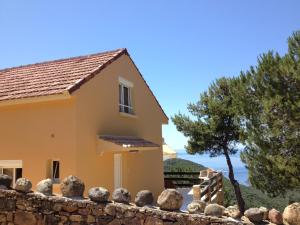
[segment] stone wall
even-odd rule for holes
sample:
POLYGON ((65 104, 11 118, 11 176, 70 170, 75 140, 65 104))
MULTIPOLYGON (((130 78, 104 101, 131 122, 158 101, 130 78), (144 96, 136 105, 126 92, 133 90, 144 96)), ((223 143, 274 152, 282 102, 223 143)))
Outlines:
POLYGON ((220 218, 179 212, 170 212, 161 210, 154 207, 138 207, 134 205, 128 205, 120 203, 109 202, 104 204, 94 202, 87 199, 72 199, 63 197, 53 196, 48 197, 43 195, 31 192, 26 194, 12 190, 0 190, 0 225, 42 225, 46 224, 57 225, 69 224, 78 225, 92 224, 103 225, 107 224, 112 225, 130 224, 131 225, 153 225, 157 224, 162 225, 179 225, 183 224, 192 225, 239 225, 244 223, 234 221, 233 219, 224 217, 220 218))

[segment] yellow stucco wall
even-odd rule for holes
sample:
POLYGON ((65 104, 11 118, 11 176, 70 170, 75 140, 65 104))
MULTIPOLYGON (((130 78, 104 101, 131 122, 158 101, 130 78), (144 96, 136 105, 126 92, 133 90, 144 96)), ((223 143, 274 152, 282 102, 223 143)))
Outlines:
MULTIPOLYGON (((108 188, 112 193, 114 186, 114 165, 113 161, 114 153, 108 152, 101 154, 97 153, 97 135, 102 134, 136 136, 149 140, 158 144, 162 144, 162 123, 166 123, 167 119, 162 112, 131 60, 127 55, 123 55, 73 93, 70 99, 45 102, 20 104, 16 105, 0 105, 0 160, 23 160, 23 176, 32 180, 34 187, 39 180, 46 178, 47 170, 47 160, 52 159, 59 159, 61 163, 61 178, 71 174, 79 176, 86 183, 86 190, 93 186, 102 186, 108 188), (124 116, 119 113, 119 76, 135 84, 132 93, 135 117, 124 116)), ((137 191, 144 189, 150 189, 156 196, 163 190, 163 171, 162 149, 142 151, 135 153, 122 152, 122 168, 123 186, 129 189, 134 197, 137 191)))
MULTIPOLYGON (((114 181, 113 166, 113 153, 96 154, 97 143, 96 134, 102 134, 134 136, 140 137, 154 142, 158 144, 162 144, 162 124, 166 119, 135 67, 128 56, 123 55, 104 70, 97 76, 85 84, 73 94, 76 101, 77 131, 78 163, 78 175, 84 179, 88 187, 98 184, 113 190, 114 181), (134 108, 136 117, 127 117, 119 113, 119 76, 133 83, 132 95, 134 108)), ((133 196, 141 189, 150 189, 157 196, 163 188, 163 172, 162 149, 133 153, 122 152, 123 180, 123 186, 127 188, 131 191, 133 196)))
POLYGON ((76 172, 74 151, 75 147, 75 127, 74 100, 67 101, 59 101, 31 104, 3 106, 0 107, 0 160, 23 160, 23 176, 30 178, 34 186, 40 180, 46 178, 49 159, 58 159, 62 162, 61 171, 61 177, 76 172))

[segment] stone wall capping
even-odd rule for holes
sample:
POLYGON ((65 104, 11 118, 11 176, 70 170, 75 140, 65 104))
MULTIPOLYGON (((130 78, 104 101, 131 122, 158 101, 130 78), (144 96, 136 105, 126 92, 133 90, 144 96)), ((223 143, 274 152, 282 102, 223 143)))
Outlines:
POLYGON ((207 216, 203 214, 188 214, 187 212, 175 211, 164 211, 155 206, 150 206, 139 207, 132 203, 128 204, 113 202, 98 203, 86 198, 79 199, 75 199, 54 195, 48 196, 33 192, 29 193, 21 193, 14 190, 0 190, 0 220, 6 222, 1 224, 24 224, 24 220, 28 225, 65 224, 122 224, 134 224, 139 225, 146 224, 179 225, 183 224, 204 225, 241 225, 246 223, 225 217, 220 218, 207 216))
POLYGON ((83 195, 85 189, 85 185, 83 181, 79 178, 77 176, 71 175, 65 178, 64 178, 60 184, 60 189, 63 196, 75 199, 80 199, 84 196, 83 195))
POLYGON ((26 178, 21 178, 17 179, 17 180, 15 184, 15 190, 16 190, 20 192, 27 193, 32 192, 31 189, 32 188, 32 184, 30 180, 26 178))
MULTIPOLYGON (((167 189, 162 192, 157 201, 157 205, 153 205, 153 194, 148 190, 142 190, 135 196, 134 203, 131 202, 131 194, 126 188, 119 188, 114 191, 112 195, 112 201, 109 200, 109 191, 103 187, 97 187, 91 188, 88 192, 88 197, 84 197, 83 193, 85 186, 83 182, 77 176, 69 176, 62 181, 61 185, 62 195, 58 194, 52 193, 52 182, 49 178, 38 183, 36 193, 31 190, 32 185, 29 179, 23 178, 18 179, 15 191, 10 187, 0 187, 0 225, 6 225, 21 224, 36 225, 57 224, 61 225, 66 224, 78 224, 82 225, 87 224, 123 224, 150 225, 154 224, 169 225, 193 224, 194 225, 237 225, 252 224, 258 222, 263 222, 268 224, 268 220, 273 224, 280 224, 284 221, 290 225, 296 225, 300 224, 300 203, 294 203, 286 207, 283 214, 275 209, 270 210, 264 207, 247 209, 243 217, 240 213, 237 206, 230 206, 226 208, 217 204, 207 204, 199 200, 195 200, 188 206, 188 212, 179 210, 182 204, 182 195, 175 189, 167 189)), ((8 184, 7 177, 3 176, 0 180, 3 184, 8 184)))
POLYGON ((139 191, 136 195, 135 199, 135 203, 136 205, 141 207, 146 206, 151 206, 153 204, 154 200, 153 193, 149 190, 141 190, 143 191, 139 191))
POLYGON ((119 203, 130 204, 131 200, 131 195, 129 191, 125 188, 118 188, 116 189, 115 189, 112 195, 112 200, 117 203, 119 203))
POLYGON ((106 203, 104 202, 108 202, 108 201, 110 194, 108 190, 106 188, 102 187, 93 187, 89 189, 88 194, 89 198, 93 201, 101 203, 101 202, 106 203))
POLYGON ((0 185, 6 187, 8 189, 10 188, 12 181, 13 178, 11 176, 4 174, 0 174, 0 185))
POLYGON ((49 196, 53 195, 53 183, 52 179, 48 179, 50 178, 43 180, 41 180, 36 186, 36 190, 37 192, 42 194, 45 195, 49 196))
POLYGON ((157 203, 160 209, 164 210, 173 211, 178 211, 181 207, 183 203, 183 197, 181 193, 175 189, 165 189, 159 196, 157 200, 157 203))

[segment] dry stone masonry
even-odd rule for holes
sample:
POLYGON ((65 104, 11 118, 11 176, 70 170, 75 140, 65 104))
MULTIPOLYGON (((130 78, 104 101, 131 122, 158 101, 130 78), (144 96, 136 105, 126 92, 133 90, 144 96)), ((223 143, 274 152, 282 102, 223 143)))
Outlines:
POLYGON ((110 193, 109 192, 107 189, 100 187, 94 187, 89 190, 88 195, 91 200, 95 202, 104 202, 104 203, 108 201, 110 193))
POLYGON ((85 186, 83 182, 78 177, 74 176, 71 175, 71 176, 66 177, 62 182, 60 186, 62 194, 65 197, 82 197, 85 189, 85 186))
POLYGON ((231 219, 227 218, 221 218, 177 212, 171 212, 165 211, 152 207, 138 207, 134 205, 113 202, 99 203, 86 199, 76 200, 64 197, 52 196, 47 196, 36 193, 24 193, 13 190, 0 190, 0 225, 61 225, 65 224, 72 225, 83 225, 88 224, 107 225, 119 225, 123 224, 128 225, 185 225, 210 225, 233 225, 244 224, 239 222, 235 222, 231 219))
POLYGON ((160 208, 164 210, 170 210, 168 211, 178 210, 181 208, 183 201, 183 197, 180 193, 180 192, 174 189, 167 189, 163 191, 158 198, 157 203, 160 208))
POLYGON ((51 179, 47 179, 40 181, 36 186, 36 191, 45 195, 50 196, 53 194, 53 183, 51 179))
POLYGON ((110 192, 106 189, 101 187, 93 187, 88 192, 89 198, 84 198, 83 194, 85 187, 84 183, 78 178, 74 176, 70 176, 64 179, 61 184, 61 188, 62 196, 52 195, 52 181, 48 179, 38 183, 36 189, 36 193, 31 191, 32 184, 27 178, 21 178, 16 181, 16 190, 10 189, 11 179, 6 176, 0 176, 0 225, 112 225, 232 225, 281 224, 282 222, 286 225, 300 225, 300 203, 295 203, 287 207, 282 215, 276 208, 269 210, 265 208, 251 208, 246 211, 243 217, 239 211, 237 206, 232 206, 225 208, 217 204, 207 204, 199 200, 194 200, 188 207, 188 213, 179 211, 182 204, 182 195, 175 189, 165 189, 158 198, 157 203, 158 207, 153 205, 153 194, 148 190, 143 190, 138 193, 134 200, 135 204, 131 203, 131 194, 124 188, 120 188, 115 190, 112 195, 113 202, 109 201, 110 192))
POLYGON ((113 201, 116 202, 120 203, 129 204, 131 200, 131 195, 127 189, 123 188, 118 188, 113 192, 112 197, 113 201))
POLYGON ((141 207, 149 205, 150 207, 153 203, 154 201, 154 198, 152 192, 148 190, 143 190, 138 192, 135 198, 135 203, 136 205, 141 207))
POLYGON ((91 188, 88 192, 89 198, 84 198, 83 194, 85 187, 84 183, 76 176, 69 176, 62 181, 60 188, 63 196, 52 195, 52 181, 48 179, 39 182, 36 187, 37 193, 31 191, 32 184, 27 178, 19 178, 16 183, 16 190, 10 190, 11 180, 9 177, 3 176, 0 179, 0 185, 3 185, 0 189, 0 225, 86 225, 90 224, 99 225, 181 225, 234 225, 245 224, 226 217, 219 218, 212 216, 206 216, 203 214, 190 214, 178 211, 182 203, 182 197, 180 193, 174 189, 168 189, 163 192, 157 201, 161 209, 153 206, 153 194, 148 190, 140 191, 135 198, 135 205, 131 203, 131 194, 124 188, 120 188, 115 190, 112 195, 113 203, 108 200, 110 193, 105 188, 99 187, 91 188), (160 210, 163 208, 170 211, 160 210))
POLYGON ((188 205, 187 209, 189 213, 194 214, 198 214, 203 213, 206 206, 206 203, 204 201, 198 200, 194 200, 188 205))
POLYGON ((15 189, 18 191, 25 193, 27 193, 31 191, 32 185, 31 181, 25 178, 21 178, 17 180, 15 185, 15 189))

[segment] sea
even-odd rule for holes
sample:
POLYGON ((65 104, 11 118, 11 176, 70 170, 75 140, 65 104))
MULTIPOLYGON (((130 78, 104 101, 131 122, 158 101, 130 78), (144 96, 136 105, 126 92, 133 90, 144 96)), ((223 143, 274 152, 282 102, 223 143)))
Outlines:
MULTIPOLYGON (((224 176, 228 177, 228 167, 226 161, 225 156, 210 157, 209 154, 201 154, 203 155, 198 154, 192 155, 185 152, 187 151, 183 149, 181 150, 176 150, 177 154, 177 158, 181 158, 184 159, 189 160, 202 165, 209 168, 223 172, 224 176)), ((248 186, 249 186, 248 175, 248 171, 243 162, 241 161, 240 156, 240 152, 238 152, 234 155, 230 156, 234 171, 234 175, 236 180, 241 184, 248 186)))

